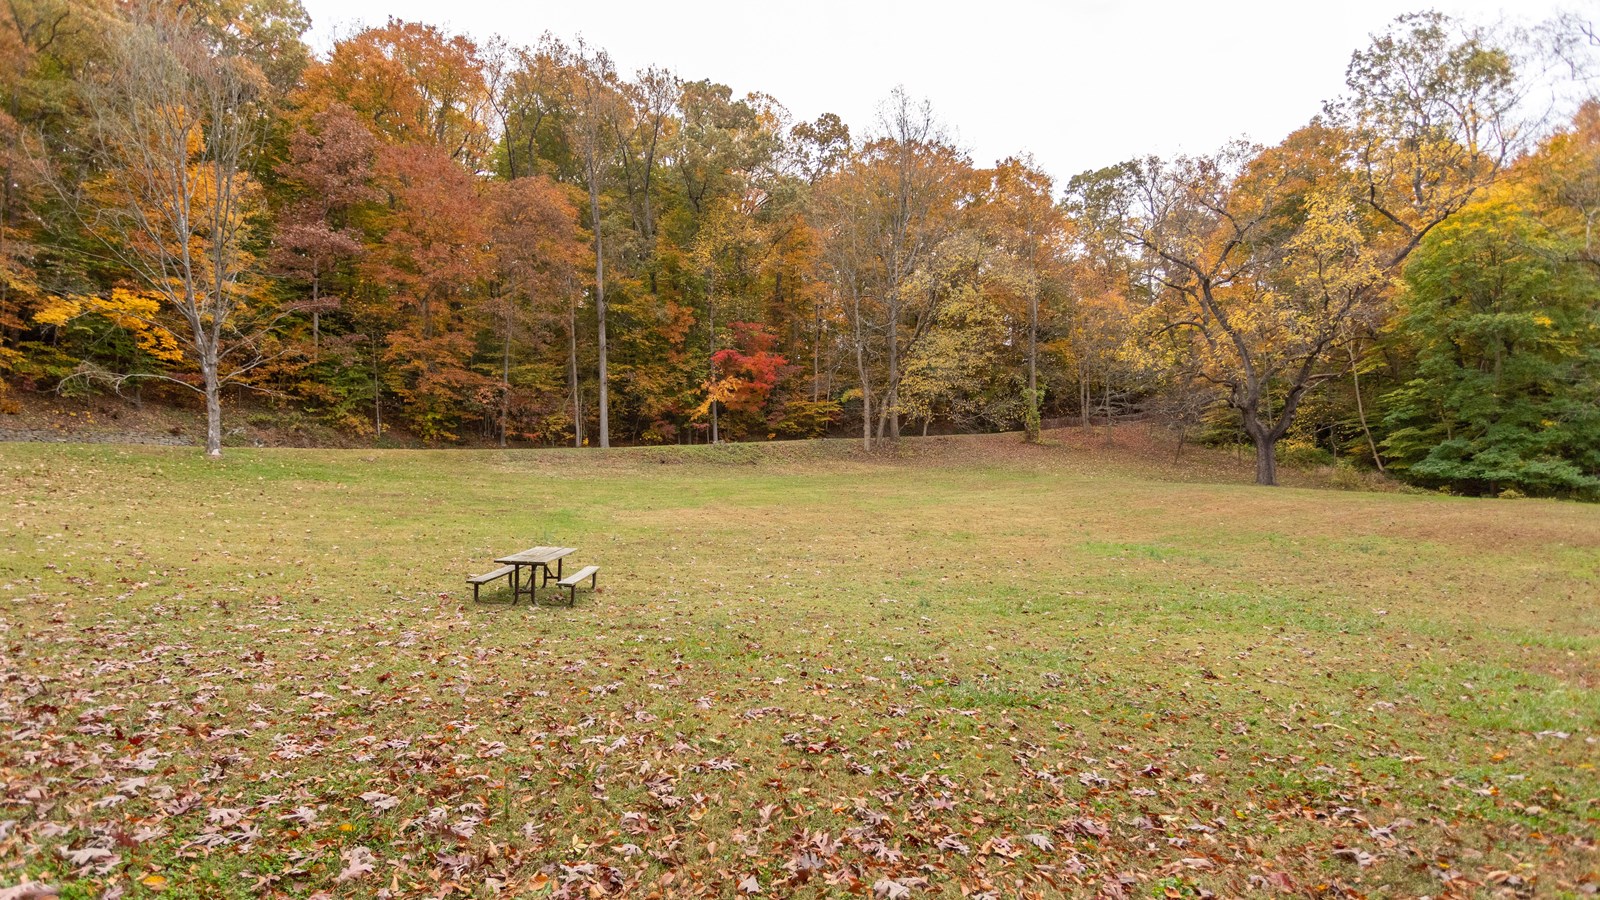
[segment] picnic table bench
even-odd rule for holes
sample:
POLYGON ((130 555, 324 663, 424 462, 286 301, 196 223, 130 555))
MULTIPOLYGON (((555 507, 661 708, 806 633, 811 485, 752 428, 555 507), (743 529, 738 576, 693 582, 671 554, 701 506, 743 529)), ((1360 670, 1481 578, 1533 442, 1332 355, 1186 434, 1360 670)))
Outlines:
POLYGON ((474 603, 479 601, 479 593, 481 586, 511 574, 515 571, 515 566, 505 565, 487 573, 469 576, 466 581, 474 587, 474 603))
POLYGON ((575 598, 576 586, 587 578, 591 583, 591 591, 597 587, 597 575, 600 567, 593 565, 589 565, 564 578, 557 580, 558 587, 566 587, 569 592, 569 606, 575 605, 575 598))
POLYGON ((525 592, 536 605, 536 590, 555 579, 559 588, 567 588, 569 595, 569 605, 575 605, 576 586, 586 579, 590 580, 592 590, 597 586, 598 566, 587 566, 570 576, 563 576, 563 561, 566 556, 576 552, 576 548, 548 546, 535 547, 496 559, 500 567, 489 572, 468 577, 466 581, 474 587, 474 601, 478 603, 481 586, 507 576, 512 584, 513 606, 525 592), (525 588, 521 572, 523 568, 530 569, 525 588), (554 574, 550 569, 553 562, 555 566, 554 574))

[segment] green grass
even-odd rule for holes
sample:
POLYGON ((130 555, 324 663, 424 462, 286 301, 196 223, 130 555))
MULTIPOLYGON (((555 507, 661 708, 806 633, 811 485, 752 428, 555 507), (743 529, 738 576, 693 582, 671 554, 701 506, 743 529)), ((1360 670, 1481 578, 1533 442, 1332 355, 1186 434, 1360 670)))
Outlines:
POLYGON ((1596 880, 1600 743, 1600 507, 1340 491, 1315 486, 1255 489, 1225 456, 1192 455, 1179 466, 1141 445, 1103 445, 1100 437, 1027 449, 1008 436, 911 442, 899 458, 860 457, 845 442, 596 452, 234 451, 216 463, 185 449, 0 445, 0 887, 34 878, 85 898, 117 886, 128 896, 441 896, 732 896, 753 876, 766 896, 1093 894, 1118 878, 1129 896, 1236 895, 1273 884, 1304 894, 1577 896, 1596 880), (502 553, 548 542, 581 548, 568 562, 601 565, 600 589, 569 608, 471 602, 461 579, 502 553), (337 879, 365 851, 373 871, 337 879), (360 797, 373 791, 396 799, 386 810, 360 797))

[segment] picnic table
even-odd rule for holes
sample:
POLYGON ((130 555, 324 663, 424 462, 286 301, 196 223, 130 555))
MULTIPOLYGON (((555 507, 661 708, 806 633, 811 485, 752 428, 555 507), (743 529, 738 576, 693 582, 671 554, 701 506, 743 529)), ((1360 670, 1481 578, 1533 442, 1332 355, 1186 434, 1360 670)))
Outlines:
POLYGON ((561 576, 563 558, 576 552, 576 548, 564 547, 534 547, 494 560, 497 564, 512 566, 513 605, 524 591, 533 601, 536 588, 551 581, 550 563, 556 563, 555 579, 559 580, 561 576), (522 588, 520 574, 522 567, 529 567, 530 573, 526 592, 522 588), (535 585, 535 580, 540 574, 535 569, 542 570, 542 579, 535 585))

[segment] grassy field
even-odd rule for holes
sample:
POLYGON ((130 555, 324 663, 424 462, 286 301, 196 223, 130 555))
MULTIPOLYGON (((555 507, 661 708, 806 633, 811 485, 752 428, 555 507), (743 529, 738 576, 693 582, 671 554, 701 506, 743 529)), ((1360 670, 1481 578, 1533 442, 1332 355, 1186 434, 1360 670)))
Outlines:
POLYGON ((593 452, 234 451, 216 464, 187 449, 0 444, 0 887, 42 881, 69 897, 440 896, 1131 896, 1588 896, 1600 881, 1600 507, 1317 488, 1255 489, 1230 455, 1190 455, 1176 466, 1131 433, 1118 445, 1061 433, 1052 447, 1022 448, 1013 436, 912 441, 898 458, 865 458, 839 443, 593 452), (568 562, 601 564, 600 589, 567 608, 473 602, 461 579, 500 554, 543 542, 582 548, 568 562))

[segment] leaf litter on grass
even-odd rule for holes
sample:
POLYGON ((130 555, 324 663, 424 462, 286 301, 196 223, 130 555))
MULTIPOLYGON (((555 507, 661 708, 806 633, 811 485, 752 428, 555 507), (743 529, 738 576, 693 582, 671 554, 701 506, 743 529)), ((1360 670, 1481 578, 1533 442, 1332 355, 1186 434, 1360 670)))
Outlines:
MULTIPOLYGON (((77 461, 76 478, 34 467, 8 489, 26 518, 10 527, 3 623, 0 860, 11 883, 108 896, 756 896, 1228 896, 1249 891, 1361 896, 1580 893, 1595 883, 1595 693, 1559 675, 1570 650, 1505 644, 1492 628, 1518 611, 1480 609, 1470 589, 1448 634, 1411 599, 1456 547, 1447 534, 1416 554, 1412 574, 1373 573, 1349 601, 1326 593, 1319 577, 1353 570, 1353 550, 1321 548, 1289 565, 1234 533, 1208 555, 1109 562, 1078 546, 1083 521, 1103 544, 1142 540, 1157 515, 1179 549, 1202 546, 1183 509, 1160 513, 1161 481, 1107 483, 1147 512, 1126 521, 1083 492, 1078 478, 1003 467, 987 474, 879 464, 848 479, 703 467, 665 479, 609 461, 596 472, 570 462, 569 480, 594 485, 596 533, 573 540, 604 562, 608 589, 568 610, 472 604, 439 574, 462 565, 470 547, 508 541, 469 507, 495 490, 462 454, 402 475, 316 455, 338 491, 296 490, 293 454, 263 454, 255 464, 287 467, 277 489, 260 490, 249 468, 190 476, 163 454, 97 452, 77 461), (981 550, 1024 571, 1020 588, 956 577, 938 566, 972 550, 962 533, 1021 515, 1034 529, 981 550), (669 517, 639 514, 688 480, 715 488, 669 517), (447 534, 432 547, 374 564, 403 532, 447 534), (1233 598, 1233 615, 1179 612, 1205 590, 1233 598), (429 493, 440 464, 468 493, 454 503, 429 493), (404 508, 408 523, 374 531, 358 522, 384 507, 404 508), (143 531, 98 514, 133 498, 143 531), (879 505, 834 502, 862 478, 879 505), (144 482, 124 476, 155 464, 181 470, 144 482), (190 492, 203 476, 219 500, 198 504, 190 492)), ((1476 574, 1487 588, 1517 588, 1536 611, 1583 584, 1552 571, 1536 582, 1489 559, 1476 574)), ((1262 498, 1264 516, 1302 516, 1328 496, 1305 491, 1262 498)), ((1427 517, 1396 497, 1387 512, 1404 529, 1427 517)), ((1593 602, 1572 601, 1574 621, 1594 622, 1593 602)), ((1219 504, 1216 488, 1182 486, 1219 504)))

